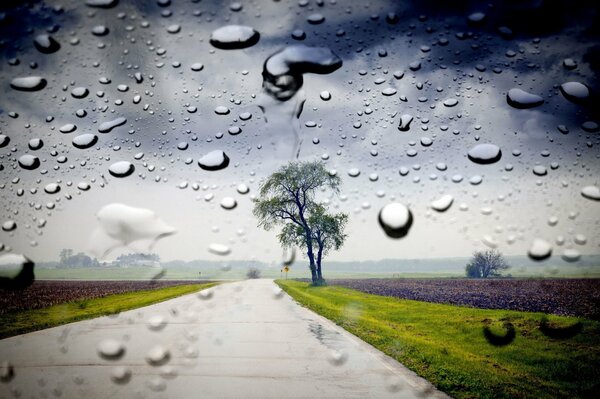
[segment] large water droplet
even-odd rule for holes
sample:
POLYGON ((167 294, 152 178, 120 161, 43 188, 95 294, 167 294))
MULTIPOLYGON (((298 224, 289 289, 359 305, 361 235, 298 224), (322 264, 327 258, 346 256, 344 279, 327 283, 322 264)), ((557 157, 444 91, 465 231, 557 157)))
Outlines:
POLYGON ((572 81, 564 83, 560 86, 561 92, 564 96, 564 97, 573 102, 577 103, 581 102, 589 97, 590 93, 588 87, 583 84, 579 82, 572 81))
POLYGON ((97 349, 99 356, 106 360, 117 360, 121 358, 125 353, 125 346, 120 342, 116 340, 112 339, 104 339, 98 344, 97 349))
POLYGON ((104 122, 99 125, 98 130, 101 133, 108 133, 114 129, 114 128, 122 125, 126 123, 127 122, 126 118, 122 117, 118 117, 110 121, 104 122))
POLYGON ((72 143, 74 147, 81 149, 85 149, 89 148, 93 146, 97 143, 98 139, 96 135, 88 133, 80 135, 79 135, 73 138, 72 143))
POLYGON ((452 195, 447 194, 434 201, 430 204, 432 208, 433 209, 439 212, 443 212, 450 208, 452 204, 454 199, 452 195))
POLYGON ((101 259, 114 249, 128 246, 135 242, 149 242, 147 247, 149 251, 159 239, 172 235, 177 231, 174 228, 168 225, 163 221, 152 211, 147 209, 131 207, 123 204, 113 203, 103 207, 98 211, 97 216, 100 226, 93 233, 90 240, 92 253, 101 259))
POLYGON ((233 25, 229 25, 217 29, 212 32, 210 39, 210 43, 216 48, 229 50, 234 49, 242 49, 253 46, 259 41, 260 35, 258 31, 249 26, 233 25))
POLYGON ((343 61, 338 56, 329 49, 324 47, 311 47, 303 45, 294 45, 286 47, 270 56, 266 61, 263 68, 263 87, 268 94, 282 101, 284 101, 292 97, 303 85, 303 79, 302 75, 306 73, 329 74, 341 67, 343 61))
POLYGON ((37 50, 45 54, 54 53, 60 49, 60 44, 51 36, 47 34, 40 34, 34 38, 34 44, 37 50))
POLYGON ((533 241, 528 251, 528 255, 533 259, 538 261, 543 260, 551 256, 552 252, 552 247, 550 243, 542 239, 537 238, 533 240, 533 241))
POLYGON ((590 185, 591 186, 586 186, 581 189, 581 195, 586 198, 597 201, 600 201, 600 188, 596 186, 590 185))
POLYGON ((533 94, 529 93, 521 89, 517 88, 513 88, 508 91, 507 96, 507 103, 515 108, 521 109, 525 109, 535 107, 540 105, 544 103, 543 97, 533 94))
POLYGON ((484 144, 479 144, 473 147, 468 153, 468 158, 473 162, 480 164, 489 164, 494 163, 500 160, 502 155, 501 151, 499 147, 493 144, 486 143, 484 144))
POLYGON ((152 366, 160 366, 166 363, 170 360, 170 354, 169 350, 164 347, 160 345, 157 345, 150 349, 147 353, 146 357, 146 361, 152 366))
POLYGON ((405 205, 395 202, 397 203, 391 203, 386 205, 380 210, 378 218, 380 224, 384 231, 389 237, 396 238, 402 238, 407 234, 413 222, 413 217, 411 212, 405 205))
POLYGON ((33 170, 39 167, 40 165, 40 161, 38 157, 30 154, 27 154, 23 155, 18 159, 18 163, 21 168, 28 170, 33 170))
POLYGON ((112 176, 121 178, 126 177, 130 175, 135 171, 135 167, 131 162, 125 161, 119 161, 112 164, 109 168, 109 172, 112 176))
POLYGON ((210 171, 215 171, 220 170, 226 168, 229 164, 230 159, 223 151, 219 150, 214 150, 203 156, 198 160, 198 164, 202 169, 210 171))
POLYGON ((10 85, 13 89, 21 91, 37 91, 42 89, 46 86, 47 82, 44 78, 37 76, 29 76, 27 77, 19 77, 15 78, 11 81, 10 85))

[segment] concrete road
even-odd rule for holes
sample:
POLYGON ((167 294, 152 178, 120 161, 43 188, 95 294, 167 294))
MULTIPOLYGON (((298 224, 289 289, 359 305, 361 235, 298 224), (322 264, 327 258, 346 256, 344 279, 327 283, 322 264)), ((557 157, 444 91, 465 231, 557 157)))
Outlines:
POLYGON ((125 312, 117 316, 93 319, 11 338, 0 341, 0 397, 85 398, 236 398, 276 399, 299 398, 442 398, 446 396, 395 361, 323 318, 297 304, 270 280, 249 280, 221 285, 209 290, 208 295, 192 294, 147 307, 125 312), (8 375, 6 361, 13 367, 14 376, 8 375))

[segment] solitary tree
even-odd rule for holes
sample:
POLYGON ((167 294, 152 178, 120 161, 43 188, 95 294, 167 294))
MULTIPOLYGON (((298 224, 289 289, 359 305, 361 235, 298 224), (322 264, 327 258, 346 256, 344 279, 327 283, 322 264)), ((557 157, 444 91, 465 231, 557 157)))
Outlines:
POLYGON ((330 174, 321 162, 292 162, 283 166, 270 176, 260 187, 260 198, 256 198, 253 212, 259 221, 258 225, 268 230, 277 225, 284 225, 278 237, 280 242, 284 248, 295 246, 305 249, 308 258, 312 281, 315 285, 322 279, 321 264, 323 255, 330 249, 338 249, 343 243, 345 236, 343 232, 347 219, 345 214, 329 215, 324 207, 315 202, 315 194, 318 189, 325 188, 330 190, 336 195, 339 191, 340 178, 336 175, 330 174), (315 251, 318 257, 315 261, 315 251))
POLYGON ((496 250, 487 250, 483 251, 479 251, 475 252, 471 260, 466 267, 466 276, 472 278, 483 278, 500 276, 500 272, 509 268, 509 266, 500 252, 496 250))

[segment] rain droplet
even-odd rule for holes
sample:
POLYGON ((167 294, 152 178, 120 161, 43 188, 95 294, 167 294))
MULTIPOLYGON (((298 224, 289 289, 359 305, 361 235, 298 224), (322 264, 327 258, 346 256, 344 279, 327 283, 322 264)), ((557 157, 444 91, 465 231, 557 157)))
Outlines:
POLYGON ((332 350, 329 354, 328 359, 329 363, 335 366, 340 366, 344 364, 345 364, 348 359, 348 354, 345 352, 334 350, 332 350))
POLYGON ((45 192, 49 194, 54 194, 58 193, 61 189, 61 188, 58 184, 54 183, 49 183, 51 184, 46 185, 44 189, 45 192))
POLYGON ((571 81, 573 82, 569 82, 563 83, 560 87, 561 92, 565 98, 573 102, 577 103, 581 102, 589 97, 590 93, 588 87, 583 84, 579 82, 571 81))
POLYGON ((10 142, 10 138, 8 136, 1 134, 0 135, 0 148, 6 147, 10 142))
POLYGON ((112 381, 117 384, 125 384, 129 382, 132 374, 130 369, 124 366, 115 366, 111 371, 110 377, 111 381, 112 381))
POLYGON ((108 133, 114 129, 116 127, 123 125, 127 122, 126 118, 122 117, 118 117, 110 121, 104 122, 99 125, 98 130, 101 133, 108 133))
POLYGON ((216 114, 221 115, 226 115, 230 113, 230 111, 228 107, 222 106, 217 106, 214 111, 216 114))
POLYGON ((230 197, 224 197, 221 201, 220 205, 223 209, 230 210, 231 210, 237 207, 237 202, 234 198, 230 197))
POLYGON ((502 155, 501 151, 499 147, 493 144, 485 143, 487 144, 479 144, 473 147, 468 153, 468 158, 473 162, 479 164, 489 164, 494 163, 500 160, 502 155))
POLYGON ((385 233, 390 237, 395 238, 401 238, 406 236, 413 222, 412 212, 403 204, 395 202, 386 205, 379 211, 378 220, 385 233))
POLYGON ((34 44, 37 50, 45 54, 50 54, 55 52, 59 50, 61 46, 53 37, 47 34, 40 34, 34 38, 34 44))
POLYGON ((157 315, 150 317, 147 321, 147 327, 152 331, 159 331, 163 330, 166 326, 167 324, 167 320, 161 315, 157 315))
POLYGON ((72 89, 71 93, 72 97, 79 99, 84 98, 89 94, 89 93, 88 89, 84 87, 76 87, 72 89))
POLYGON ((209 252, 214 254, 216 255, 225 256, 230 254, 232 249, 228 246, 222 244, 214 243, 213 243, 209 245, 208 250, 209 252))
POLYGON ((229 25, 217 29, 212 32, 210 39, 210 43, 216 48, 229 50, 234 49, 243 49, 255 45, 259 40, 260 36, 259 32, 252 28, 247 26, 235 25, 229 25))
POLYGON ((552 253, 552 247, 550 243, 542 239, 537 238, 533 240, 533 241, 528 251, 528 255, 533 259, 538 261, 543 260, 550 257, 552 253))
POLYGON ((432 208, 433 209, 439 212, 443 212, 450 208, 452 204, 454 199, 452 195, 447 194, 434 201, 430 204, 432 208))
POLYGON ((33 170, 39 167, 40 165, 40 161, 38 157, 30 154, 27 154, 23 155, 18 159, 18 163, 21 168, 28 170, 33 170))
POLYGON ((2 230, 8 232, 13 231, 17 228, 17 224, 15 221, 11 220, 6 220, 2 225, 2 230))
POLYGON ((458 100, 454 98, 450 98, 443 101, 443 105, 447 107, 453 107, 457 105, 458 104, 458 100))
POLYGON ((120 178, 126 177, 130 175, 135 171, 135 167, 131 162, 125 161, 119 161, 112 164, 109 168, 109 172, 112 176, 120 178))
POLYGON ((521 109, 525 109, 535 107, 543 104, 544 102, 543 97, 533 94, 529 93, 521 89, 517 88, 513 88, 508 91, 507 96, 507 100, 508 104, 515 108, 521 109))
POLYGON ((89 148, 93 146, 97 143, 98 139, 96 135, 88 133, 80 135, 79 135, 73 138, 72 143, 74 147, 81 149, 85 149, 89 148))
POLYGON ((203 156, 198 160, 198 164, 202 169, 210 171, 215 171, 220 170, 226 168, 229 164, 230 159, 223 151, 219 150, 214 150, 203 156))
POLYGON ((124 345, 120 342, 116 340, 112 339, 104 339, 98 344, 97 349, 98 355, 102 358, 106 360, 118 360, 124 355, 126 350, 124 345))
POLYGON ((586 198, 591 200, 600 201, 600 188, 596 186, 590 185, 591 186, 586 186, 581 189, 581 195, 586 198))
POLYGON ((170 354, 169 350, 164 347, 160 345, 157 345, 150 349, 147 353, 146 357, 146 361, 152 366, 160 366, 166 363, 170 360, 170 354))
POLYGON ((10 85, 13 89, 21 91, 37 91, 42 89, 46 86, 47 82, 44 78, 37 76, 29 76, 27 77, 19 77, 15 78, 11 81, 10 85))
POLYGON ((250 191, 249 187, 245 184, 244 183, 240 183, 236 188, 238 193, 242 194, 246 194, 250 191))
POLYGON ((409 114, 405 114, 401 116, 400 121, 398 128, 401 131, 408 131, 410 128, 410 124, 413 120, 413 116, 409 114))

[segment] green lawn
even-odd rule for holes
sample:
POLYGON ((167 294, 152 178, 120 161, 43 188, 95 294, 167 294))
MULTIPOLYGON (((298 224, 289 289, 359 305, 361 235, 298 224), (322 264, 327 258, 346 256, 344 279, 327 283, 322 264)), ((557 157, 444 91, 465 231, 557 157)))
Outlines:
POLYGON ((312 287, 303 282, 278 280, 278 284, 298 302, 327 318, 389 355, 431 382, 441 390, 456 398, 596 398, 600 388, 600 323, 591 320, 548 315, 548 321, 553 328, 568 327, 579 321, 583 324, 583 331, 571 338, 559 339, 548 338, 539 329, 540 322, 545 315, 541 313, 480 309, 399 299, 368 294, 341 287, 312 287), (502 335, 504 322, 510 322, 515 327, 516 337, 509 345, 495 346, 488 343, 482 329, 487 325, 496 335, 502 335))
POLYGON ((74 301, 39 309, 10 313, 0 316, 0 339, 29 332, 87 319, 113 314, 132 309, 146 306, 211 287, 219 283, 181 285, 171 287, 117 294, 94 299, 74 301))

